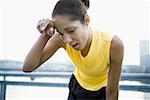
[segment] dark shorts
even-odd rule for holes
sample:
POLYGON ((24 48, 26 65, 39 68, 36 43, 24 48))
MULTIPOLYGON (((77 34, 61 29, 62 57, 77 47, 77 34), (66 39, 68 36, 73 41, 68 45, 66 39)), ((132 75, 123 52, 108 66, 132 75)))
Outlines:
POLYGON ((72 75, 69 83, 69 91, 68 100, 106 100, 106 87, 102 87, 101 89, 97 91, 93 91, 87 90, 81 87, 77 81, 74 75, 72 75))

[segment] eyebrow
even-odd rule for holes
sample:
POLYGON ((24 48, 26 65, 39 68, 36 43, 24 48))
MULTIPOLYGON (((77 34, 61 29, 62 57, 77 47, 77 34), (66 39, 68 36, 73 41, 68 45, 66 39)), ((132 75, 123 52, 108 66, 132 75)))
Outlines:
MULTIPOLYGON (((75 26, 71 26, 66 28, 63 30, 67 31, 72 28, 77 28, 75 26)), ((57 28, 56 30, 57 32, 62 35, 64 33, 60 32, 57 28)))
POLYGON ((71 26, 64 29, 66 31, 70 29, 75 28, 75 26, 71 26))

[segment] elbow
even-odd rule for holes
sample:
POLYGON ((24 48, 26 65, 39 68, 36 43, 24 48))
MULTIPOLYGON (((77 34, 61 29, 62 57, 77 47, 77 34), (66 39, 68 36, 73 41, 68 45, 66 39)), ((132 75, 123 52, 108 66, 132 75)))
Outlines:
POLYGON ((23 72, 28 73, 32 72, 40 66, 39 63, 33 63, 32 61, 32 63, 28 61, 29 62, 25 61, 23 65, 22 70, 23 72))
POLYGON ((33 70, 29 70, 23 69, 21 70, 26 73, 30 73, 34 71, 33 70))
POLYGON ((35 70, 26 65, 23 65, 22 71, 26 73, 30 73, 34 71, 35 70))
POLYGON ((26 73, 30 73, 34 71, 29 69, 23 68, 22 71, 26 73))

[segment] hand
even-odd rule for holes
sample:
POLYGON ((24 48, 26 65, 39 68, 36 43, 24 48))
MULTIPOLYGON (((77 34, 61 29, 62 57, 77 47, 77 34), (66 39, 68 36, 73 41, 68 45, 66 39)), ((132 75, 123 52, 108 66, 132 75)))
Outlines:
POLYGON ((38 25, 37 23, 37 27, 38 31, 43 35, 41 36, 47 36, 51 37, 55 32, 54 24, 52 20, 49 20, 48 18, 46 19, 39 20, 38 25))

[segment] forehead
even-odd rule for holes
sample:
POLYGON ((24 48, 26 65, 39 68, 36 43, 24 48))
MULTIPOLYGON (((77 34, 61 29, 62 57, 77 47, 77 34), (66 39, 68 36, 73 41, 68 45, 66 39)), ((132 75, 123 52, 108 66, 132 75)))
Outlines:
POLYGON ((72 27, 79 26, 80 22, 81 21, 74 21, 70 20, 70 18, 66 16, 62 16, 58 15, 54 17, 53 20, 56 28, 63 29, 67 28, 68 27, 72 27))

